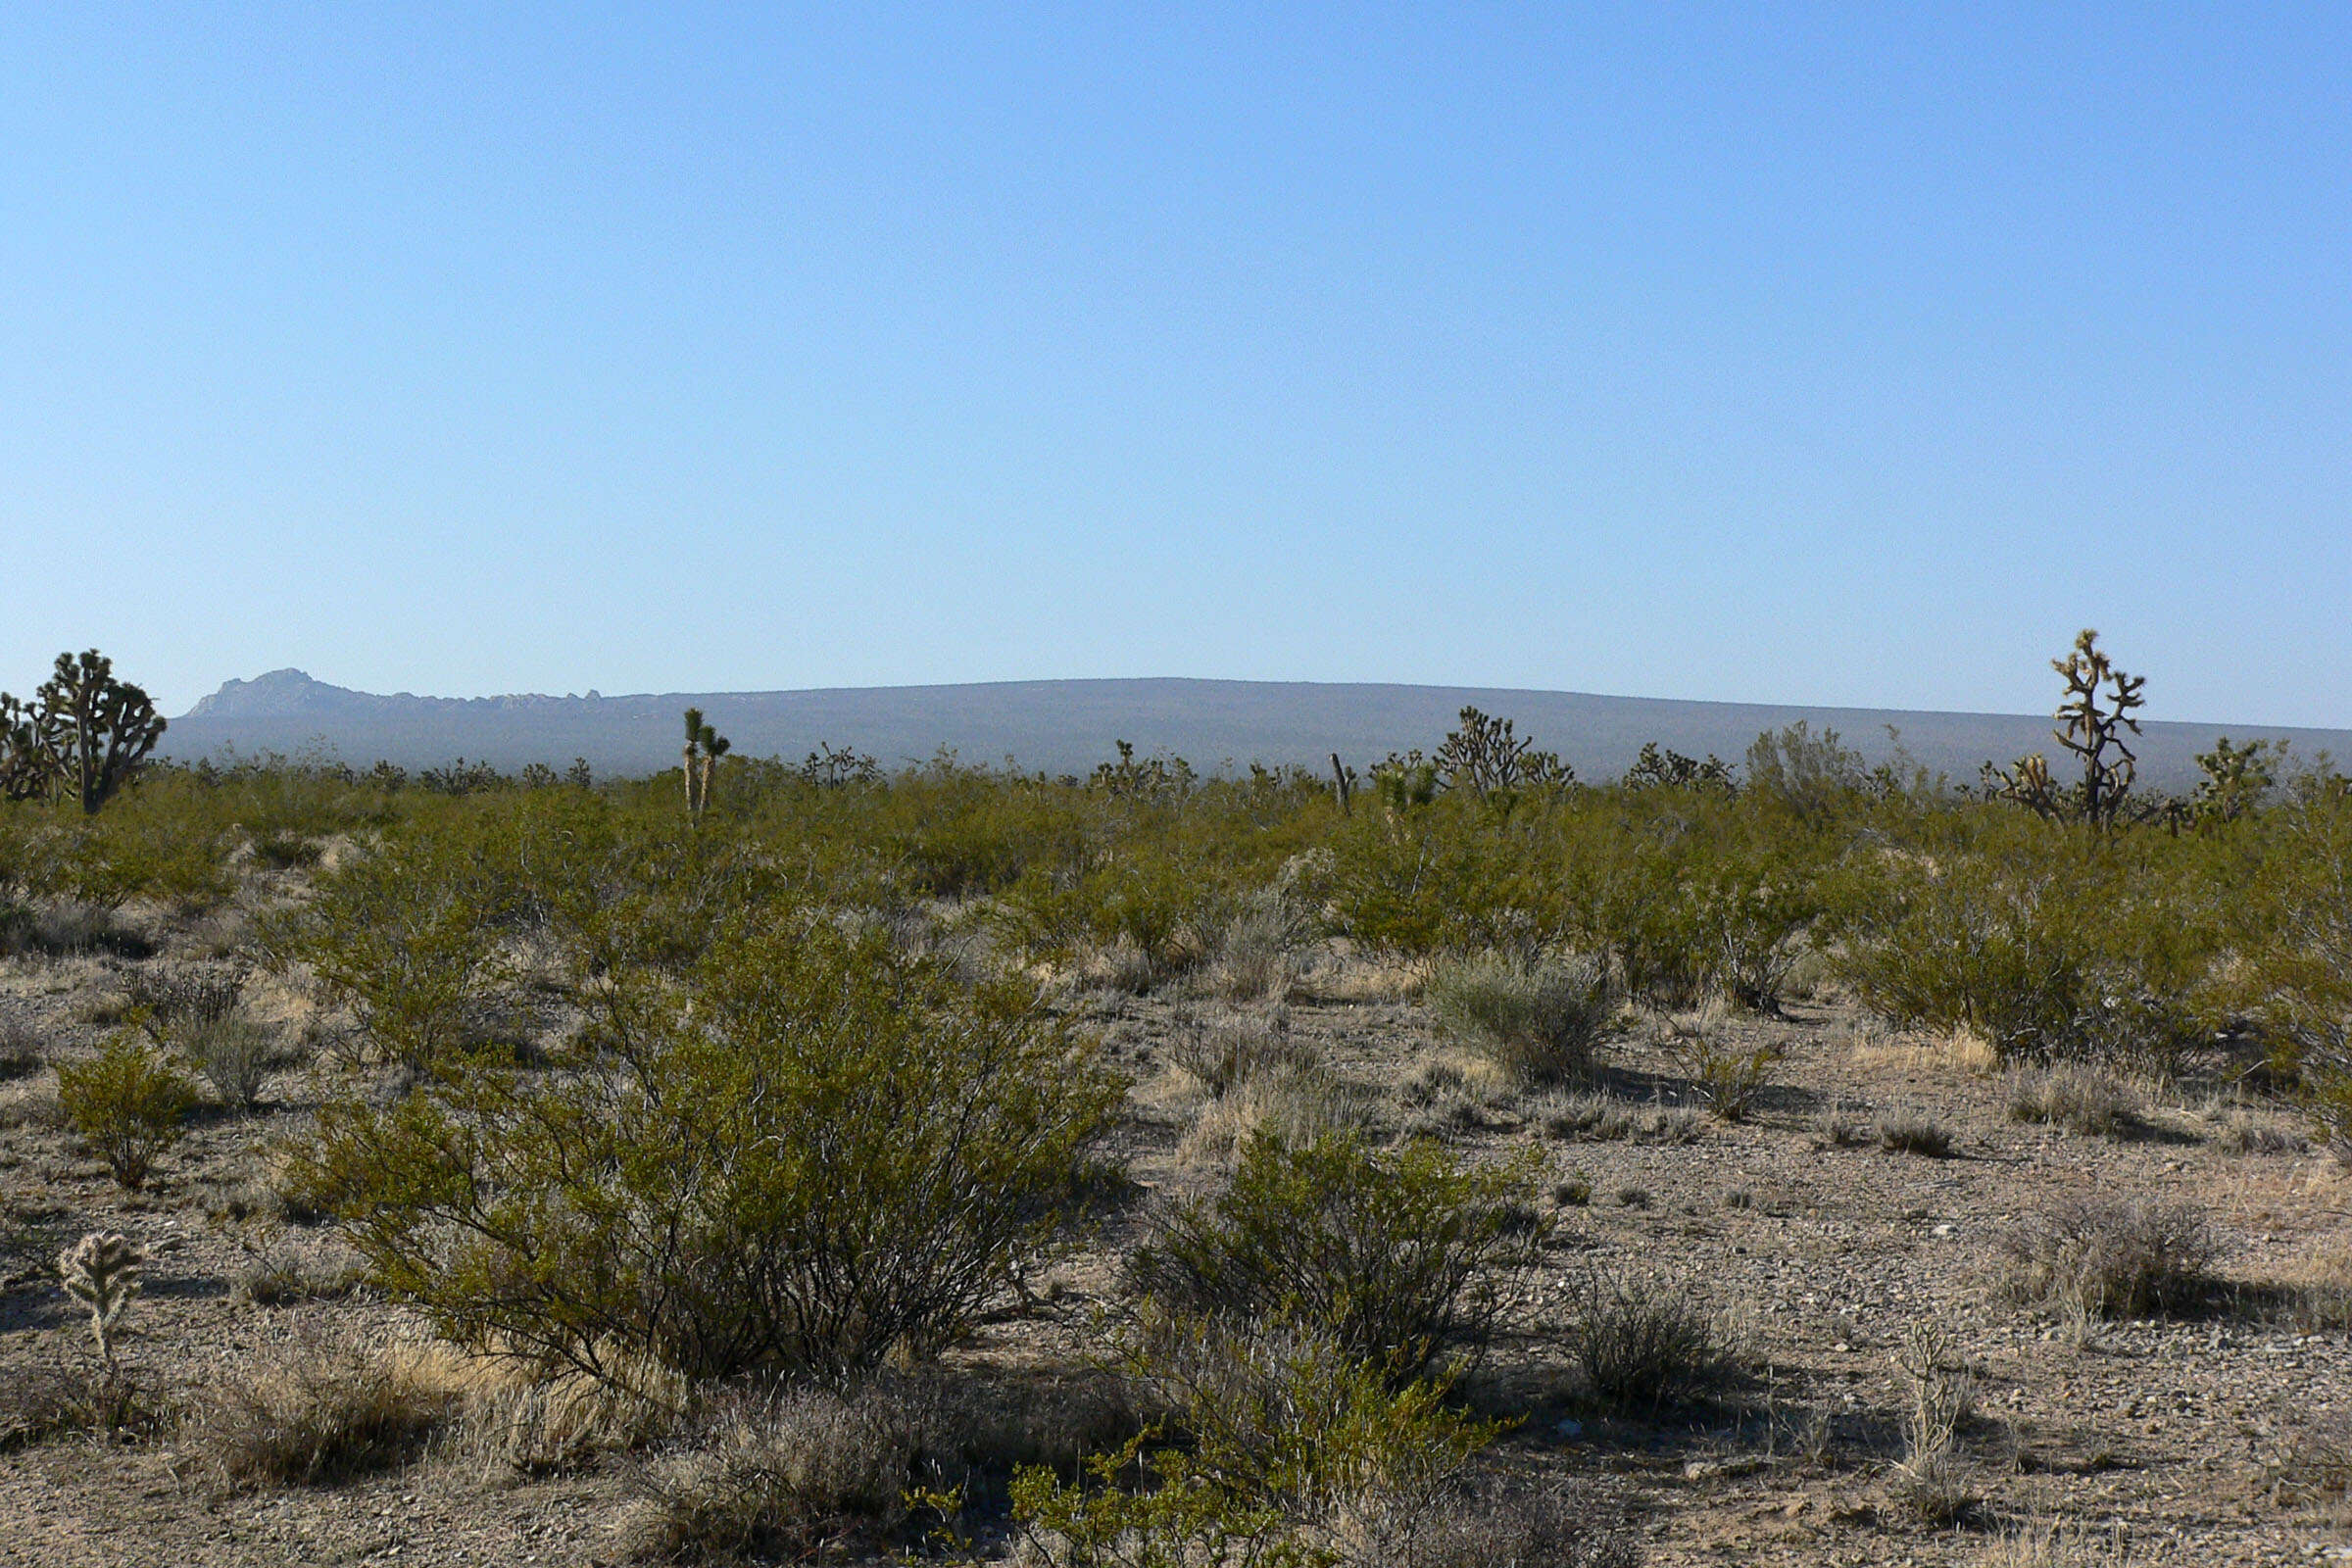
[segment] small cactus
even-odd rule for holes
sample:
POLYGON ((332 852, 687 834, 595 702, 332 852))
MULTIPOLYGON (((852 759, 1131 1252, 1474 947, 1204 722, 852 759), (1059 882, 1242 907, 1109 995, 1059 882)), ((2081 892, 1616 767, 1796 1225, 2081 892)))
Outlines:
POLYGON ((140 1288, 141 1271, 146 1260, 145 1250, 121 1233, 86 1233, 79 1242, 60 1254, 59 1266, 65 1290, 89 1309, 92 1332, 111 1378, 118 1368, 112 1331, 140 1288))

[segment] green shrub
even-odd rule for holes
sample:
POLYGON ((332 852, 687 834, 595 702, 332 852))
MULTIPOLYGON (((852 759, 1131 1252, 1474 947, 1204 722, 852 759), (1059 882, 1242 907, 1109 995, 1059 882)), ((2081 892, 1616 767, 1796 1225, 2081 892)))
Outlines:
POLYGON ((1389 1154, 1373 1152, 1354 1133, 1339 1133, 1294 1149, 1262 1137, 1249 1145, 1228 1190, 1205 1201, 1179 1204, 1161 1217, 1156 1235, 1130 1259, 1134 1282, 1169 1310, 1246 1322, 1290 1317, 1332 1336, 1346 1352, 1411 1375, 1432 1366, 1450 1348, 1478 1352, 1506 1309, 1501 1273, 1528 1258, 1544 1226, 1533 1207, 1534 1156, 1501 1168, 1469 1167, 1426 1141, 1389 1154))
POLYGON ((1902 1026, 1967 1027, 1981 1034, 2002 1061, 2099 1060, 2168 1072, 2211 1033, 2200 1024, 2197 987, 2216 956, 2197 899, 2155 868, 2133 859, 2133 844, 2083 838, 2086 831, 2025 822, 2013 829, 2019 840, 1951 847, 1937 857, 1883 866, 1883 881, 1856 906, 1849 905, 1838 967, 1866 1004, 1902 1026))
POLYGON ((184 1136, 184 1119, 197 1102, 196 1086, 127 1031, 110 1037, 95 1056, 83 1062, 61 1062, 57 1068, 60 1105, 69 1122, 123 1188, 137 1192, 144 1184, 157 1155, 184 1136))
POLYGON ((1088 1047, 1039 1010, 1033 991, 1007 981, 965 990, 939 960, 896 954, 882 933, 796 918, 721 942, 680 984, 617 975, 577 1070, 532 1075, 476 1064, 439 1070, 393 1107, 331 1103, 290 1173, 295 1195, 335 1214, 386 1289, 424 1307, 449 1333, 471 1342, 497 1337, 603 1377, 614 1348, 702 1376, 758 1368, 838 1380, 876 1363, 897 1345, 926 1351, 956 1332, 1003 1283, 1014 1258, 1049 1238, 1087 1173, 1089 1153, 1122 1098, 1088 1047))
POLYGON ((459 1053, 479 1038, 487 995, 504 978, 492 897, 479 861, 456 842, 422 838, 397 840, 322 878, 315 902, 300 916, 280 923, 269 940, 277 958, 307 961, 327 996, 351 1008, 363 1035, 388 1060, 418 1069, 459 1053))
POLYGON ((1013 1516, 1034 1558, 1054 1568, 1158 1568, 1187 1563, 1251 1563, 1267 1568, 1334 1568, 1345 1563, 1409 1568, 1432 1562, 1425 1534, 1473 1456, 1492 1443, 1501 1428, 1447 1407, 1444 1386, 1416 1379, 1396 1383, 1323 1335, 1292 1323, 1248 1324, 1180 1317, 1149 1323, 1124 1357, 1143 1396, 1186 1441, 1181 1447, 1146 1431, 1117 1450, 1088 1460, 1089 1483, 1071 1484, 1042 1467, 1018 1471, 1012 1490, 1013 1516))
POLYGON ((1585 956, 1529 963, 1492 955, 1439 963, 1423 992, 1441 1033, 1500 1065, 1518 1083, 1534 1086, 1585 1078, 1592 1070, 1594 1045, 1609 1021, 1613 1005, 1605 966, 1585 956))

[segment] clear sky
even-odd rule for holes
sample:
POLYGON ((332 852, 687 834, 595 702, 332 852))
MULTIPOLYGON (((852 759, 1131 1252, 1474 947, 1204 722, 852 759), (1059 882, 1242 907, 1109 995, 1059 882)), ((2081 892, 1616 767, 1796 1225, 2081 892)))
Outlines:
POLYGON ((60 649, 99 645, 174 713, 224 679, 293 663, 339 685, 434 693, 710 690, 1142 674, 1482 684, 1728 700, 2041 711, 2057 695, 2046 662, 2086 623, 2148 684, 2150 717, 2352 725, 2352 9, 2328 5, 1378 6, 231 6, 9 5, 0 17, 0 685, 24 693, 60 649))

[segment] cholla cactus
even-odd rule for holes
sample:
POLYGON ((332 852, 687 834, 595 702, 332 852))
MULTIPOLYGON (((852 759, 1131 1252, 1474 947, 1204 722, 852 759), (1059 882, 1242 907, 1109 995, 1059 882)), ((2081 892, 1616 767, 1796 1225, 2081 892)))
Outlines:
POLYGON ((118 1368, 112 1331, 131 1299, 139 1291, 141 1270, 147 1258, 143 1249, 120 1233, 90 1233, 59 1255, 59 1266, 65 1290, 88 1307, 94 1337, 111 1376, 118 1368))

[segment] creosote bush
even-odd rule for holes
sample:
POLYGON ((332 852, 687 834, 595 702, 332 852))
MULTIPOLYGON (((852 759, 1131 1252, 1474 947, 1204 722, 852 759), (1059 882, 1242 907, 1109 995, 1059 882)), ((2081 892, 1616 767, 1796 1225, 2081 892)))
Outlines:
POLYGON ((704 1377, 757 1370, 841 1381, 902 1347, 919 1353, 945 1343, 1004 1285, 1014 1260, 1049 1240, 1071 1205, 1121 1093, 1086 1044, 1040 1010, 1032 989, 1007 980, 966 989, 938 960, 896 953, 884 934, 808 918, 724 938, 681 982, 614 976, 574 1069, 535 1074, 479 1062, 443 1063, 386 1108, 352 1099, 326 1106, 287 1173, 291 1194, 333 1214, 382 1284, 463 1342, 496 1342, 605 1378, 635 1356, 704 1377))
POLYGON ((1503 1273, 1530 1255, 1545 1225, 1534 1207, 1535 1164, 1532 1157, 1498 1169, 1468 1166, 1427 1141, 1391 1152, 1375 1152, 1353 1133, 1338 1133, 1295 1149, 1262 1137, 1250 1144, 1228 1189, 1204 1200, 1178 1204, 1160 1216, 1156 1233, 1129 1262, 1134 1283, 1168 1310, 1247 1323, 1287 1315, 1331 1337, 1346 1352, 1407 1374, 1420 1373, 1455 1348, 1475 1355, 1494 1330, 1506 1308, 1503 1273))
POLYGON ((106 1042, 94 1057, 80 1062, 61 1062, 57 1068, 59 1102, 70 1124, 126 1191, 142 1189, 158 1155, 185 1135, 184 1119, 198 1100, 195 1086, 129 1031, 120 1031, 106 1042))
POLYGON ((1556 958, 1531 963, 1492 955, 1440 963, 1423 993, 1442 1035, 1495 1061, 1522 1084, 1539 1085, 1583 1078, 1592 1070, 1593 1047, 1609 1020, 1612 1004, 1605 966, 1586 957, 1556 958))
MULTIPOLYGON (((1161 1564, 1249 1562, 1272 1568, 1466 1568, 1482 1559, 1458 1556, 1456 1489, 1472 1459, 1501 1429, 1447 1405, 1444 1384, 1393 1377, 1349 1354, 1327 1335, 1290 1320, 1248 1323, 1180 1316, 1148 1320, 1127 1346, 1122 1361, 1146 1401, 1185 1443, 1169 1443, 1156 1428, 1087 1463, 1088 1478, 1074 1484, 1041 1467, 1021 1470, 1012 1487, 1013 1514, 1032 1559, 1054 1568, 1151 1568, 1161 1564)), ((1546 1545, 1572 1563, 1623 1560, 1572 1554, 1601 1544, 1601 1531, 1572 1530, 1546 1545)))

